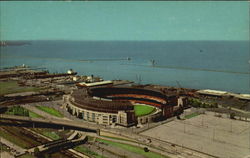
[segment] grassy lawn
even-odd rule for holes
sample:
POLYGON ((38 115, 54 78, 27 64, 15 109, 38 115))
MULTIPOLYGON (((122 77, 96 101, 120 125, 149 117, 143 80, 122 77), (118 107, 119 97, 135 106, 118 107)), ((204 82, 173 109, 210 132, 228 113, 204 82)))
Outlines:
POLYGON ((96 140, 102 142, 103 142, 112 146, 118 147, 129 151, 132 152, 142 155, 148 158, 166 158, 166 157, 159 154, 160 153, 150 152, 152 151, 146 152, 144 151, 143 148, 138 147, 131 145, 115 142, 110 141, 97 138, 96 140))
POLYGON ((185 119, 189 119, 196 116, 200 115, 201 114, 195 112, 195 113, 190 114, 185 116, 185 119))
POLYGON ((78 146, 74 148, 75 150, 88 155, 92 157, 99 158, 106 158, 102 156, 97 153, 92 151, 86 147, 85 147, 81 145, 78 146))
POLYGON ((128 139, 116 137, 106 136, 101 136, 103 137, 112 139, 126 141, 135 142, 137 141, 133 141, 128 139))
POLYGON ((137 116, 142 116, 147 115, 155 111, 155 108, 151 106, 141 105, 135 105, 134 108, 136 117, 137 116))
POLYGON ((61 138, 58 134, 53 131, 45 131, 41 133, 43 134, 43 135, 48 137, 54 140, 57 140, 61 138))
POLYGON ((42 116, 38 114, 31 111, 29 111, 29 117, 34 118, 44 118, 42 116))
POLYGON ((37 91, 41 90, 41 88, 33 87, 24 86, 24 87, 18 85, 17 81, 5 81, 0 82, 0 95, 4 95, 13 93, 26 92, 37 91))
POLYGON ((56 109, 44 106, 36 106, 37 108, 52 115, 57 117, 61 117, 62 119, 63 115, 64 114, 62 114, 58 111, 56 109))

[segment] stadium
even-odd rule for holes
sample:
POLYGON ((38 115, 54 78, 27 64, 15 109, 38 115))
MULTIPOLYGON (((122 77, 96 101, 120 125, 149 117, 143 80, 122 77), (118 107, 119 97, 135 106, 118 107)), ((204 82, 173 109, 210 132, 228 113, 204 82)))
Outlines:
POLYGON ((136 88, 130 87, 119 87, 108 86, 104 87, 91 87, 93 88, 86 87, 72 91, 71 95, 64 95, 63 99, 64 103, 64 108, 71 114, 76 116, 81 119, 88 121, 93 122, 104 125, 112 125, 112 124, 124 126, 131 126, 139 124, 144 124, 149 122, 153 122, 171 117, 180 109, 181 105, 180 97, 179 99, 176 94, 165 94, 162 92, 155 89, 136 88))

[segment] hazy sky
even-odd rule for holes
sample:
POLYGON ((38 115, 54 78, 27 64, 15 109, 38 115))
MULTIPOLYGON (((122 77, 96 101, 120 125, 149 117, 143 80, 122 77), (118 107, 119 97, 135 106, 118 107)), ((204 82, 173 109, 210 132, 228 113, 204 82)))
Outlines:
POLYGON ((191 2, 130 2, 98 2, 0 2, 1 8, 1 18, 0 25, 1 29, 0 36, 2 40, 94 40, 249 40, 249 2, 191 2))

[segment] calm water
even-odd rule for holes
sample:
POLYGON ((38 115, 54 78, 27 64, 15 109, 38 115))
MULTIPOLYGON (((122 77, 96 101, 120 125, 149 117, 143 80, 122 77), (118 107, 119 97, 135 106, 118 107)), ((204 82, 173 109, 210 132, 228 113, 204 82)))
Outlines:
POLYGON ((87 41, 32 41, 30 45, 1 47, 1 68, 11 66, 24 64, 32 66, 45 67, 52 72, 66 72, 69 68, 73 68, 77 72, 82 75, 89 75, 93 74, 107 79, 123 79, 132 80, 136 82, 147 83, 177 86, 177 81, 184 87, 188 88, 205 89, 205 88, 230 91, 238 93, 250 93, 249 83, 250 85, 250 65, 248 62, 250 58, 248 41, 242 42, 229 41, 231 42, 219 41, 210 42, 206 41, 187 41, 141 42, 87 41), (155 67, 152 67, 150 60, 155 60, 155 67), (132 60, 125 60, 129 57, 132 60))

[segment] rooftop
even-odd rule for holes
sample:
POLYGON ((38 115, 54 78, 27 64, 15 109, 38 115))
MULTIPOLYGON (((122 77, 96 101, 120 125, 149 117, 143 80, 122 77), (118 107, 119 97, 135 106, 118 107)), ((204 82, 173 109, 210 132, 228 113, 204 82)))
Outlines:
POLYGON ((208 89, 204 89, 206 90, 198 90, 197 93, 204 94, 216 95, 219 96, 226 95, 229 93, 225 91, 214 90, 208 89))

